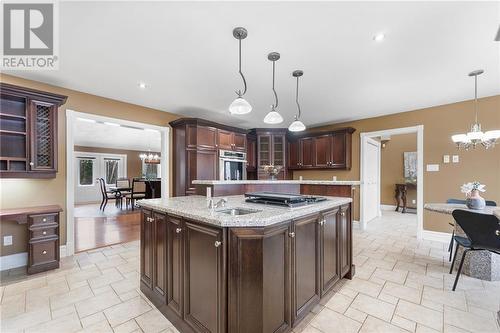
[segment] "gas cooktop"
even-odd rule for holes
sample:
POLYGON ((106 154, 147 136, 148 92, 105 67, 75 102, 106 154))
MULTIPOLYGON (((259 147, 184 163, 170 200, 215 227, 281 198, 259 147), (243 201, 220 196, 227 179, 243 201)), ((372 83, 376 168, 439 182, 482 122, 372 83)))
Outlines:
POLYGON ((249 193, 245 193, 246 202, 264 204, 283 206, 290 207, 298 207, 326 200, 326 198, 318 196, 314 196, 295 194, 282 193, 268 192, 253 192, 249 193))

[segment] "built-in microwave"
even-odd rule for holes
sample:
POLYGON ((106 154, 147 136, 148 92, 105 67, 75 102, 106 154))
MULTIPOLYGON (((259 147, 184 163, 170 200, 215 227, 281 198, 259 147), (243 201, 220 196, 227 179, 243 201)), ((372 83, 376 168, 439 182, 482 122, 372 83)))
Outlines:
POLYGON ((247 164, 246 157, 246 153, 242 152, 231 151, 223 150, 219 150, 219 180, 246 180, 246 168, 247 164))

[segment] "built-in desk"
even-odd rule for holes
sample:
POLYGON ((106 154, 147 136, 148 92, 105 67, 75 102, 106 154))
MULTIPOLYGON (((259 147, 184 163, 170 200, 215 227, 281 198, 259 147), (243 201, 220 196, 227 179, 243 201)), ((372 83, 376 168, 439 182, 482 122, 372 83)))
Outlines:
POLYGON ((0 210, 0 221, 15 221, 20 224, 26 224, 29 232, 28 243, 28 257, 27 270, 28 274, 32 274, 52 269, 58 268, 60 256, 59 251, 59 215, 62 210, 60 206, 56 205, 29 207, 0 210))

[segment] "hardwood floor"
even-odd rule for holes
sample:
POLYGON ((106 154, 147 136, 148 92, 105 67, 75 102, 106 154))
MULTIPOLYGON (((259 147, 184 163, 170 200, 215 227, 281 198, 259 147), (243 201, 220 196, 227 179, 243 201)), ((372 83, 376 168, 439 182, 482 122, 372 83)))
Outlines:
POLYGON ((140 211, 136 210, 132 211, 118 208, 112 204, 107 206, 104 212, 99 210, 99 204, 88 204, 84 205, 75 205, 75 252, 80 252, 116 244, 138 240, 140 236, 140 211))

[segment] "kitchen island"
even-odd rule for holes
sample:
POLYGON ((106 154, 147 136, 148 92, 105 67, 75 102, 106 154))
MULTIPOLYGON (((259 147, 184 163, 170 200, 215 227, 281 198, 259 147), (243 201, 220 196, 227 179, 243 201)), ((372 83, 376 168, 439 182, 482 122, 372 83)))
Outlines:
POLYGON ((182 332, 290 332, 342 277, 352 278, 354 271, 352 261, 351 198, 327 196, 327 200, 300 207, 292 208, 247 203, 242 195, 228 197, 226 206, 208 210, 206 196, 193 196, 143 200, 138 202, 142 209, 141 234, 141 290, 170 321, 182 332))

